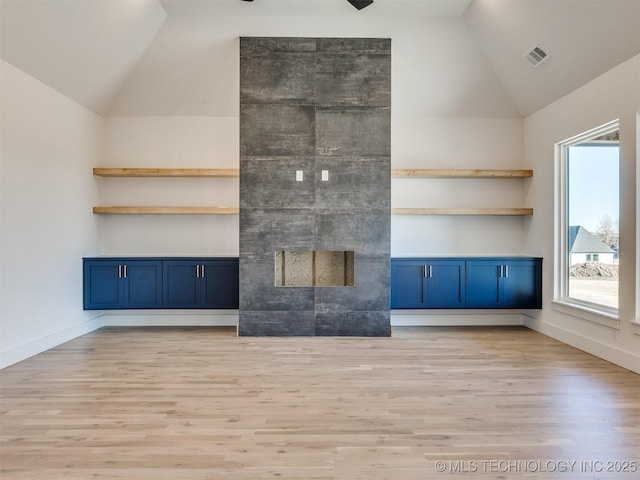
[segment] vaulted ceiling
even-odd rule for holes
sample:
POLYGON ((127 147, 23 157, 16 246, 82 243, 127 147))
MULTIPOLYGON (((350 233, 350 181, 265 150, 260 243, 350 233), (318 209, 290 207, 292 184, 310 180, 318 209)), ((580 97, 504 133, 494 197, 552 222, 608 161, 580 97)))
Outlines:
MULTIPOLYGON (((344 0, 257 0, 250 2, 235 0, 0 0, 1 58, 100 115, 153 114, 153 95, 164 98, 166 112, 171 110, 165 91, 173 85, 188 99, 191 91, 209 89, 209 99, 223 102, 230 93, 215 89, 215 69, 234 68, 236 51, 232 48, 207 50, 209 25, 220 26, 220 17, 232 19, 239 35, 277 34, 277 28, 265 29, 265 25, 302 18, 299 35, 303 37, 307 23, 317 20, 345 26, 356 25, 363 31, 372 33, 386 22, 415 22, 423 18, 425 28, 437 28, 440 23, 466 29, 474 45, 469 50, 483 83, 495 83, 497 87, 487 90, 490 100, 504 105, 497 110, 507 116, 527 116, 640 52, 640 0, 377 0, 363 11, 357 11, 344 0), (549 59, 535 69, 521 57, 533 45, 541 46, 549 55, 549 59), (154 85, 153 79, 162 77, 161 87, 154 85), (188 86, 182 83, 185 75, 192 80, 188 86)), ((206 114, 207 110, 194 107, 194 114, 206 114)))
POLYGON ((464 15, 464 19, 509 95, 523 115, 528 115, 572 91, 624 61, 640 53, 640 0, 473 0, 464 15), (534 45, 540 46, 550 57, 535 69, 522 59, 522 54, 534 45))
POLYGON ((63 0, 0 0, 0 57, 70 98, 99 114, 106 114, 133 70, 151 43, 168 14, 156 0, 67 1, 63 0))

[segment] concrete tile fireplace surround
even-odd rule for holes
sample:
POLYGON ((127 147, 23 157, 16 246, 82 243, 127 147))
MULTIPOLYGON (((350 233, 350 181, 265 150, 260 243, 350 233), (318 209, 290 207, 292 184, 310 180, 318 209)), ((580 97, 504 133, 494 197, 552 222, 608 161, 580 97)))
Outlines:
POLYGON ((390 157, 391 39, 335 38, 272 38, 242 37, 240 41, 240 283, 239 336, 390 336, 390 157), (281 278, 287 267, 299 278, 310 278, 310 286, 287 285, 281 278), (342 286, 324 286, 325 278, 344 278, 342 286), (289 255, 291 266, 283 264, 282 252, 297 252, 289 255), (300 272, 302 263, 320 271, 300 272), (343 270, 330 272, 332 265, 343 270))

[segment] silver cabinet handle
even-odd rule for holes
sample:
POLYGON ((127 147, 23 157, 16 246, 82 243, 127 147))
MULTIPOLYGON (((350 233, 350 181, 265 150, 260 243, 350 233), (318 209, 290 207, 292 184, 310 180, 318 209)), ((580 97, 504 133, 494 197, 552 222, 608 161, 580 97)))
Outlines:
POLYGON ((127 276, 127 265, 124 265, 124 277, 126 280, 127 276))
POLYGON ((122 278, 122 265, 118 265, 118 278, 122 278))
POLYGON ((429 265, 429 278, 432 278, 432 265, 429 265))
POLYGON ((499 268, 499 278, 502 278, 504 276, 503 271, 504 266, 502 265, 500 265, 499 268))
POLYGON ((508 265, 503 266, 505 267, 505 277, 508 278, 509 276, 509 270, 508 265))
POLYGON ((200 265, 196 265, 196 278, 200 278, 200 265))
POLYGON ((423 277, 426 278, 431 278, 432 276, 432 266, 430 265, 424 265, 423 268, 423 277))
POLYGON ((202 265, 201 268, 201 277, 204 278, 205 278, 205 265, 202 265))

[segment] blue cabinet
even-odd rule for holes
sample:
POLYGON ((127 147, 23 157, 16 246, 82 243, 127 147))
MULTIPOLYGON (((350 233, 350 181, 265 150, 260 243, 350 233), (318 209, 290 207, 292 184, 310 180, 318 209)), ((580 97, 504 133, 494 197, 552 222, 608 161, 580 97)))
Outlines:
POLYGON ((465 261, 458 259, 392 259, 391 266, 391 308, 396 309, 425 308, 465 308, 465 261))
POLYGON ((83 302, 85 310, 100 309, 137 309, 158 308, 162 307, 162 266, 161 261, 124 259, 85 259, 83 267, 84 291, 83 302))
POLYGON ((237 259, 219 259, 193 258, 191 259, 172 259, 163 261, 163 271, 164 277, 163 294, 164 300, 163 304, 165 308, 202 308, 237 309, 239 292, 239 263, 237 259))
POLYGON ((225 260, 214 260, 204 261, 202 264, 201 276, 204 287, 202 296, 203 302, 205 308, 229 309, 239 309, 239 263, 238 259, 227 259, 225 260))
POLYGON ((189 309, 237 309, 239 293, 239 262, 237 258, 164 258, 84 258, 83 263, 83 302, 85 310, 182 308, 189 309))
POLYGON ((542 289, 542 259, 529 257, 481 258, 412 258, 391 260, 391 309, 463 309, 541 309, 542 289))
POLYGON ((467 260, 466 282, 467 288, 467 308, 526 308, 537 309, 541 308, 541 259, 530 259, 505 258, 501 259, 481 259, 467 260))

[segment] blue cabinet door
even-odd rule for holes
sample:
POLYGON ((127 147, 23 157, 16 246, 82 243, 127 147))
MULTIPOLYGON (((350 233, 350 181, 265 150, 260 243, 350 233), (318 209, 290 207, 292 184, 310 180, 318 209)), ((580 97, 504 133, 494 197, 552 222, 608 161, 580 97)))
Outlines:
POLYGON ((166 308, 198 308, 200 283, 199 278, 199 264, 194 260, 165 260, 163 263, 163 306, 166 308))
POLYGON ((123 292, 121 274, 122 271, 121 262, 116 261, 86 260, 83 263, 83 305, 85 310, 104 309, 122 308, 123 303, 123 292))
POLYGON ((467 260, 466 265, 466 294, 467 298, 466 305, 469 308, 500 308, 502 301, 502 290, 503 286, 501 274, 503 262, 498 260, 467 260))
POLYGON ((426 295, 424 278, 426 262, 422 261, 395 259, 391 260, 391 309, 425 308, 426 295))
POLYGON ((437 259, 424 259, 415 260, 392 259, 391 282, 391 308, 396 309, 423 308, 436 308, 440 309, 457 308, 463 308, 465 304, 465 260, 437 259))
POLYGON ((427 258, 391 259, 391 309, 459 309, 466 308, 489 309, 541 309, 542 271, 542 259, 529 257, 458 258, 427 258))
POLYGON ((163 264, 164 276, 163 295, 164 299, 163 306, 167 308, 220 309, 237 309, 239 304, 239 261, 235 259, 190 258, 186 259, 165 260, 163 264))
POLYGON ((92 310, 160 308, 162 303, 162 275, 161 262, 156 260, 134 260, 122 258, 118 259, 85 259, 83 263, 83 302, 85 310, 92 310))
POLYGON ((202 308, 235 309, 239 308, 239 260, 209 260, 201 262, 201 302, 202 308))
POLYGON ((131 260, 125 259, 123 262, 123 308, 132 309, 147 309, 160 308, 162 305, 162 262, 155 260, 131 260))
POLYGON ((443 309, 454 308, 465 308, 465 260, 430 260, 426 266, 427 299, 426 303, 428 308, 439 308, 443 309))
POLYGON ((537 309, 541 308, 541 259, 523 259, 506 258, 491 260, 467 260, 467 308, 526 308, 537 309))
POLYGON ((541 262, 538 260, 509 260, 504 263, 503 276, 503 293, 502 301, 504 308, 541 308, 541 262))

